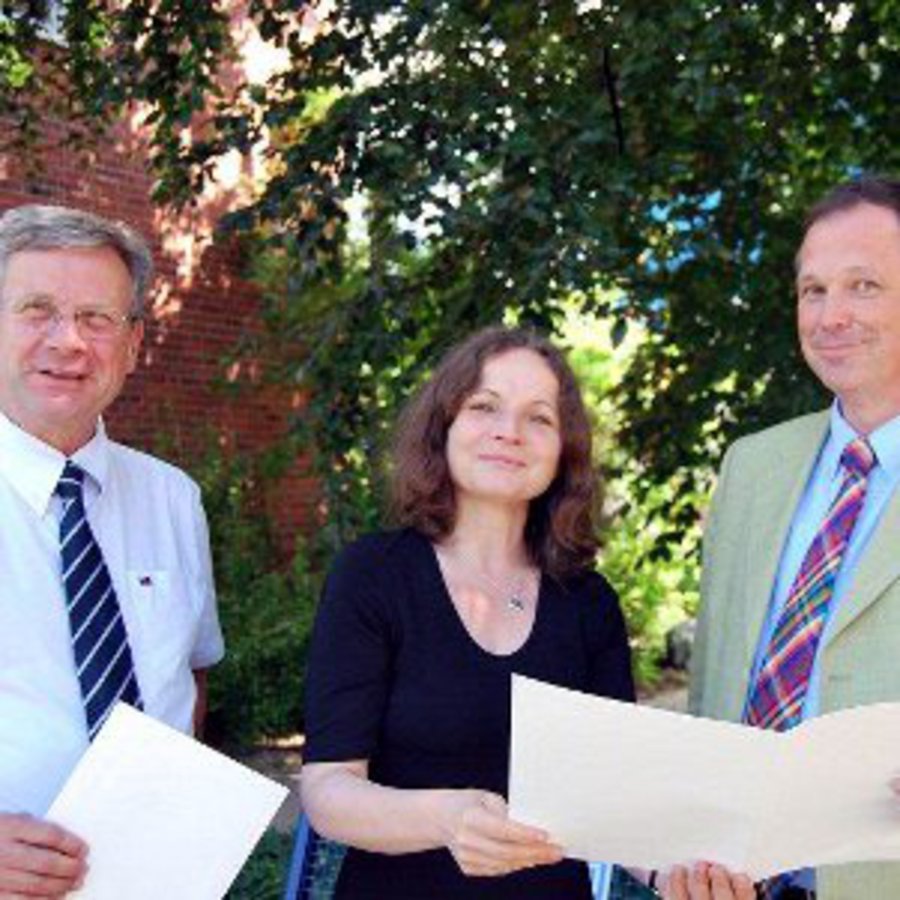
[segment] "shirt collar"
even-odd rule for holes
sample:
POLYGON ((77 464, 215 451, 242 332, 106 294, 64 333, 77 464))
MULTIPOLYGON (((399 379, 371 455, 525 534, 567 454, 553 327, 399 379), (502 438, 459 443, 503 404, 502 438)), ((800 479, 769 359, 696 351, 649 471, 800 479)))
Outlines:
MULTIPOLYGON (((868 438, 877 458, 877 463, 893 482, 900 481, 900 414, 871 432, 868 438)), ((843 416, 839 401, 835 400, 831 409, 829 438, 823 453, 823 462, 828 472, 833 475, 837 472, 841 455, 846 445, 860 436, 843 416)))
POLYGON ((91 440, 76 451, 71 458, 73 462, 80 466, 94 482, 102 494, 108 480, 109 464, 110 455, 109 448, 110 442, 106 432, 103 420, 99 418, 94 435, 91 440))
MULTIPOLYGON (((64 467, 67 457, 55 448, 20 428, 0 411, 0 475, 40 517, 47 512, 51 498, 64 467)), ((98 425, 93 437, 70 458, 84 469, 101 492, 107 480, 109 468, 109 441, 102 420, 98 420, 98 425)))

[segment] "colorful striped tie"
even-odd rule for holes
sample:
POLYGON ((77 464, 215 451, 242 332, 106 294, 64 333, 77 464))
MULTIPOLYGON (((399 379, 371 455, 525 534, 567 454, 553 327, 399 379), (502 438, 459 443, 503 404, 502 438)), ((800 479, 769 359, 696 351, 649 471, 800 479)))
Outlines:
MULTIPOLYGON (((865 499, 868 475, 877 460, 866 438, 857 438, 844 449, 841 459, 844 476, 839 492, 806 553, 766 650, 754 683, 749 691, 743 718, 750 725, 782 731, 799 724, 820 637, 826 622, 834 585, 844 554, 865 499)), ((788 876, 777 876, 758 885, 758 897, 776 898, 780 890, 788 884, 788 876)))
POLYGON ((846 446, 840 459, 845 475, 840 490, 804 558, 776 627, 767 647, 756 679, 748 696, 744 721, 757 727, 786 730, 799 723, 819 639, 826 620, 834 584, 844 553, 865 498, 868 475, 875 462, 874 454, 866 438, 858 438, 846 446))
POLYGON ((143 708, 124 621, 108 570, 86 517, 82 488, 85 472, 68 460, 55 491, 64 504, 59 530, 63 581, 66 595, 76 670, 85 709, 89 740, 92 740, 118 700, 127 702, 139 709, 143 708))

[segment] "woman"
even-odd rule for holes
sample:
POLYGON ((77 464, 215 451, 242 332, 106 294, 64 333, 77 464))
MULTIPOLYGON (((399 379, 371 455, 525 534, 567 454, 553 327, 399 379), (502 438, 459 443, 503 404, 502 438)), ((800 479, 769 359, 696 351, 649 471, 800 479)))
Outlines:
POLYGON ((560 353, 548 342, 530 332, 492 328, 473 335, 448 355, 406 411, 400 423, 393 460, 393 501, 402 530, 364 538, 341 553, 328 579, 314 633, 308 674, 306 762, 302 780, 303 804, 316 830, 350 846, 335 896, 342 898, 587 898, 591 895, 585 866, 562 858, 561 852, 542 831, 508 819, 504 798, 508 773, 510 675, 516 672, 578 689, 631 701, 633 689, 625 629, 614 591, 591 567, 597 547, 592 516, 596 486, 591 464, 589 424, 574 377, 560 353))
POLYGON ((597 546, 593 517, 597 485, 592 468, 590 427, 574 376, 558 350, 531 332, 493 328, 477 333, 450 352, 402 416, 393 455, 393 508, 402 530, 365 537, 340 554, 327 581, 314 632, 308 674, 306 759, 302 779, 302 801, 316 831, 350 846, 339 879, 336 898, 558 900, 591 897, 585 864, 562 859, 562 852, 543 831, 508 819, 504 797, 508 776, 510 675, 516 672, 575 689, 626 700, 634 697, 627 638, 616 594, 592 568, 597 546))

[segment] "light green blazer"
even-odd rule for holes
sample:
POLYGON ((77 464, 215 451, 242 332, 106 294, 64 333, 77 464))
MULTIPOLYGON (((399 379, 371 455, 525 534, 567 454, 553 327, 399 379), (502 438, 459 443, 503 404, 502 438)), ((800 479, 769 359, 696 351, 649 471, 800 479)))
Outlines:
MULTIPOLYGON (((829 428, 827 411, 792 420, 736 442, 726 454, 705 532, 700 615, 692 658, 690 708, 697 715, 739 722, 756 649, 791 520, 829 428)), ((821 712, 887 700, 900 701, 900 491, 888 503, 832 623, 827 643, 820 648, 821 712)), ((816 875, 819 900, 900 900, 900 862, 821 867, 816 875)), ((897 747, 897 766, 900 773, 900 751, 897 747)))

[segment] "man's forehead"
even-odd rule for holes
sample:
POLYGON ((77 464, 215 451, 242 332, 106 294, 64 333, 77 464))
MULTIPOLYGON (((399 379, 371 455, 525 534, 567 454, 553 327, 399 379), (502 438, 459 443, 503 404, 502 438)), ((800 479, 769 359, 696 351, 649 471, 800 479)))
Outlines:
POLYGON ((114 248, 103 245, 90 247, 40 248, 29 248, 15 251, 7 259, 0 288, 13 286, 27 288, 31 285, 53 285, 63 287, 76 284, 87 285, 95 283, 114 291, 119 288, 129 292, 131 285, 131 275, 127 265, 114 248))
POLYGON ((855 262, 851 259, 838 260, 831 258, 824 258, 820 256, 812 257, 808 254, 804 261, 798 254, 795 275, 797 281, 809 280, 835 272, 847 277, 860 276, 871 276, 879 272, 878 258, 865 254, 860 256, 855 262))
POLYGON ((822 237, 837 233, 867 236, 895 230, 900 231, 900 212, 888 206, 862 201, 850 206, 831 211, 815 221, 806 229, 801 244, 801 250, 805 245, 822 237))
POLYGON ((842 269, 858 268, 863 269, 877 267, 884 257, 885 252, 894 247, 900 256, 900 218, 892 209, 869 203, 859 203, 852 207, 832 212, 813 223, 806 233, 795 257, 795 272, 800 275, 811 266, 830 268, 838 266, 842 269))

